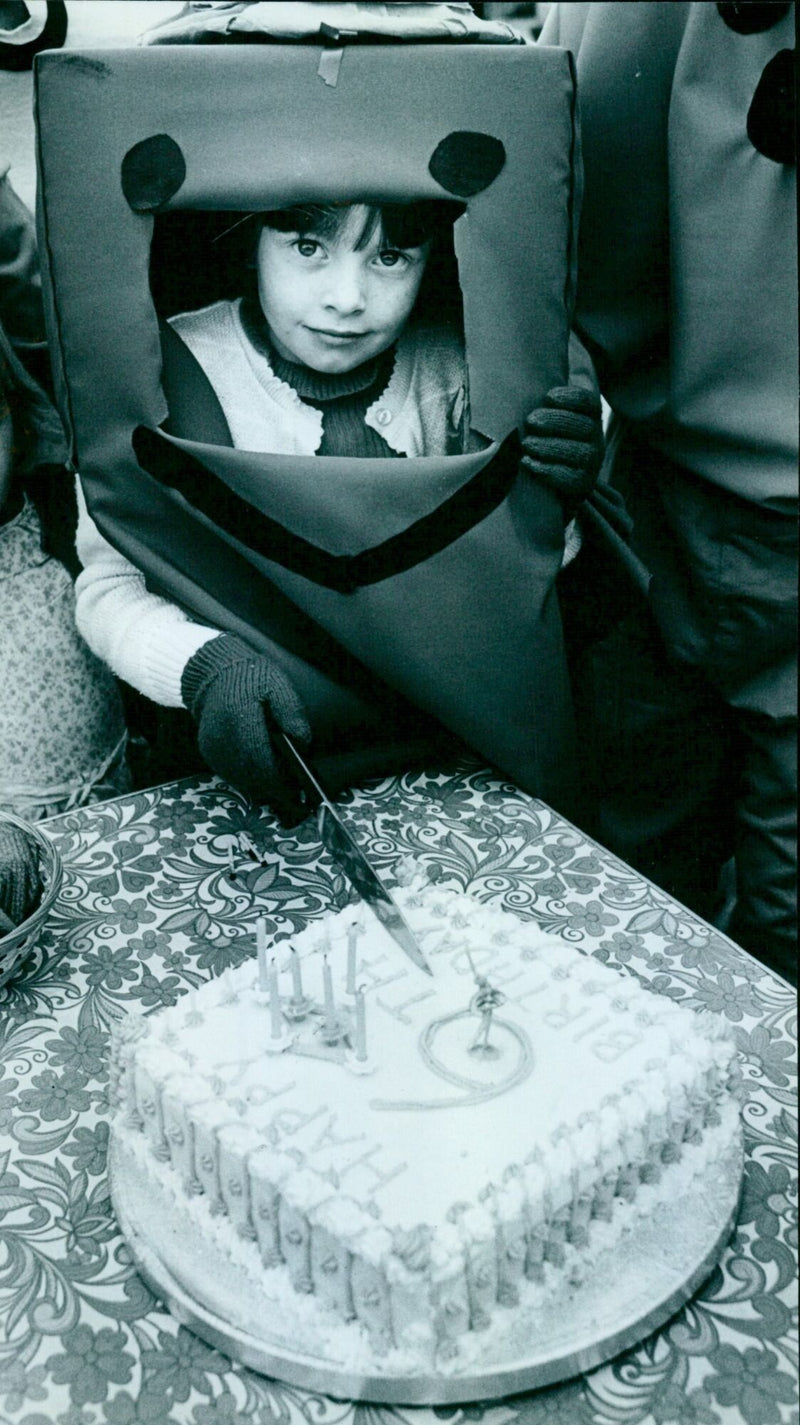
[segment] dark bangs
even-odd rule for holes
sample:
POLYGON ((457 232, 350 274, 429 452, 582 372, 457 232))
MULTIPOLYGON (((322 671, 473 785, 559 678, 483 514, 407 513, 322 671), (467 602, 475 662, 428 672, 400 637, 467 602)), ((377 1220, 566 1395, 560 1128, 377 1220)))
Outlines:
MULTIPOLYGON (((439 235, 449 230, 464 210, 463 205, 445 200, 421 200, 406 204, 367 204, 362 228, 354 247, 359 251, 367 246, 377 232, 388 246, 402 249, 415 248, 434 241, 439 235)), ((325 240, 335 240, 347 224, 354 203, 325 204, 306 203, 260 214, 260 220, 263 225, 284 233, 297 233, 301 236, 315 236, 325 240)))

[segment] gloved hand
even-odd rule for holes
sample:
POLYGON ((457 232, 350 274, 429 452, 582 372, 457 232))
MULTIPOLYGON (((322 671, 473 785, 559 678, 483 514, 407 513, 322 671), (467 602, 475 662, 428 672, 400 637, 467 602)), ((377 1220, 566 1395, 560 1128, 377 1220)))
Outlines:
POLYGON ((255 652, 236 636, 224 634, 207 642, 189 659, 182 674, 181 687, 183 699, 198 726, 198 747, 210 768, 256 803, 269 802, 284 822, 297 822, 303 814, 299 793, 287 762, 271 739, 270 727, 282 729, 302 744, 308 744, 311 734, 305 710, 285 672, 271 659, 255 652))
POLYGON ((37 847, 17 824, 0 819, 0 935, 5 935, 20 924, 32 914, 41 899, 42 884, 37 847))
POLYGON ((567 524, 594 487, 602 464, 604 449, 601 402, 597 394, 583 387, 575 385, 550 389, 543 403, 527 417, 523 428, 520 468, 553 491, 562 501, 567 524))

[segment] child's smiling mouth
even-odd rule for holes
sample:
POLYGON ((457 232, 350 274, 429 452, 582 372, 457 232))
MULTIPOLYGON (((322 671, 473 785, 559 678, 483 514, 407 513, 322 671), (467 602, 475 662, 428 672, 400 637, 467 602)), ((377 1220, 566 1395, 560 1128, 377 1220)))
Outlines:
POLYGON ((368 332, 356 331, 342 331, 330 329, 322 329, 309 327, 308 329, 313 335, 321 337, 327 340, 340 341, 352 341, 364 338, 370 334, 368 332))

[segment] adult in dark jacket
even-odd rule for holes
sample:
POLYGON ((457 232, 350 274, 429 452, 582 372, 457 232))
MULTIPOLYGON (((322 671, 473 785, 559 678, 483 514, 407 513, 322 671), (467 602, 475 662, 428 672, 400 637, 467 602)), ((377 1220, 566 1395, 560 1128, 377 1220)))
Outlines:
POLYGON ((796 976, 796 824, 797 300, 793 16, 791 4, 554 4, 541 39, 571 49, 577 58, 585 170, 576 327, 594 359, 604 395, 615 413, 617 452, 613 480, 624 490, 635 521, 635 545, 652 573, 649 606, 629 616, 579 670, 580 695, 592 715, 586 753, 600 802, 596 832, 607 844, 702 913, 712 914, 718 870, 733 851, 738 893, 729 933, 789 977, 796 976))

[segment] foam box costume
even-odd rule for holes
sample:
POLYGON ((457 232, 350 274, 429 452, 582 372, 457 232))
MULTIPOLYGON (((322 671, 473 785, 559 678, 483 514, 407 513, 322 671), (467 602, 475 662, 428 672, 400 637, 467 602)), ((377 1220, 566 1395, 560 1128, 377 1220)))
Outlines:
POLYGON ((566 51, 512 45, 350 44, 333 64, 322 43, 182 46, 43 54, 36 69, 41 247, 47 284, 56 385, 91 514, 107 539, 144 572, 150 585, 210 625, 237 633, 282 661, 309 709, 318 759, 352 745, 359 770, 384 771, 387 740, 414 729, 417 710, 442 724, 527 789, 567 806, 573 760, 570 703, 554 585, 562 554, 562 517, 556 498, 517 473, 516 430, 550 387, 566 380, 579 183, 574 74, 566 51), (177 210, 263 210, 308 199, 386 201, 453 198, 466 206, 454 232, 463 302, 473 427, 491 443, 477 454, 440 458, 368 460, 260 455, 161 430, 167 416, 158 321, 147 278, 155 213, 177 210))

